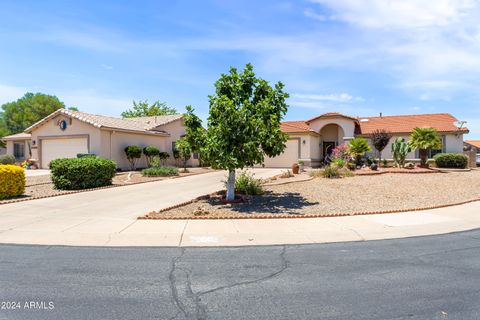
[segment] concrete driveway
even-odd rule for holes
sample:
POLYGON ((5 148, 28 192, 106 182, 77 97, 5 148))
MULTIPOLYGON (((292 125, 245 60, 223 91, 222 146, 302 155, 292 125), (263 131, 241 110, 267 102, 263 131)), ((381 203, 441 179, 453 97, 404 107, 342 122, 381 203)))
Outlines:
POLYGON ((26 177, 30 177, 41 176, 48 175, 50 174, 50 170, 46 169, 38 169, 34 170, 25 170, 25 175, 26 177))

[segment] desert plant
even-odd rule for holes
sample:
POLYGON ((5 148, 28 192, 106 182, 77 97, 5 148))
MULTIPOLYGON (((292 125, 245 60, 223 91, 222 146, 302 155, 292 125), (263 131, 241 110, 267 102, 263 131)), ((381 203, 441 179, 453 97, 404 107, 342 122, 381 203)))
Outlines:
POLYGON ((387 159, 384 158, 382 161, 382 163, 383 167, 387 167, 388 166, 388 162, 387 159))
POLYGON ((335 165, 339 168, 343 168, 344 167, 346 163, 344 159, 342 158, 333 158, 331 162, 331 164, 335 165))
POLYGON ((398 137, 394 142, 392 145, 392 154, 395 165, 401 168, 403 168, 404 167, 406 158, 409 152, 413 151, 412 150, 410 146, 403 137, 398 137))
POLYGON ((341 176, 340 170, 339 169, 336 165, 332 164, 329 165, 324 168, 324 169, 322 174, 324 178, 340 178, 341 176))
POLYGON ((96 157, 84 157, 82 158, 66 158, 56 159, 50 162, 51 176, 52 181, 56 189, 67 190, 75 190, 92 188, 111 185, 116 172, 116 163, 113 161, 96 157))
POLYGON ((392 137, 391 133, 383 129, 378 129, 374 131, 373 130, 371 137, 372 144, 377 151, 378 151, 379 157, 379 161, 381 160, 381 156, 382 152, 388 144, 390 140, 392 137))
POLYGON ((159 154, 159 158, 162 165, 165 165, 166 164, 166 160, 170 157, 170 154, 166 152, 160 152, 159 154))
POLYGON ((254 175, 250 173, 246 172, 241 172, 236 179, 235 184, 235 191, 246 195, 259 195, 263 193, 262 182, 262 180, 254 178, 254 175))
POLYGON ((157 148, 153 146, 148 146, 143 148, 143 154, 144 154, 146 159, 147 167, 149 167, 151 166, 151 162, 153 158, 159 156, 160 152, 161 151, 157 148))
POLYGON ((134 171, 136 168, 136 164, 138 160, 139 159, 140 159, 142 154, 142 150, 140 147, 136 146, 127 146, 124 150, 128 160, 129 161, 131 170, 134 171))
POLYGON ((365 155, 367 152, 371 151, 371 147, 369 146, 367 141, 365 138, 361 137, 357 137, 349 141, 348 145, 348 149, 351 156, 355 158, 357 166, 358 164, 359 166, 361 159, 361 157, 365 155))
POLYGON ((437 167, 442 168, 466 168, 468 164, 468 158, 466 155, 458 153, 442 153, 434 156, 435 164, 436 162, 437 167))
POLYGON ((24 169, 18 166, 13 165, 9 164, 5 165, 1 164, 0 167, 0 199, 3 199, 22 195, 24 192, 26 183, 25 178, 25 174, 24 169))
POLYGON ((414 149, 419 149, 420 160, 422 166, 427 166, 428 154, 429 150, 434 149, 441 149, 442 145, 441 139, 438 133, 434 128, 428 127, 417 127, 413 129, 411 134, 409 144, 414 149))
POLYGON ((153 166, 149 168, 147 168, 142 170, 142 175, 145 176, 169 176, 178 175, 178 170, 176 167, 168 166, 153 166))
POLYGON ((15 162, 16 160, 14 156, 9 154, 5 154, 7 155, 1 155, 0 158, 0 164, 5 164, 3 165, 11 164, 15 164, 15 162))

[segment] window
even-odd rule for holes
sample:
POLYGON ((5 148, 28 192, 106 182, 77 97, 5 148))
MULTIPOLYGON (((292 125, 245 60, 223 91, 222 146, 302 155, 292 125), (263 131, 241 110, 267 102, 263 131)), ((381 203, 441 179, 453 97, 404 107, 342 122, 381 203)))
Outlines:
POLYGON ((445 152, 444 150, 446 150, 446 140, 445 136, 441 136, 442 146, 442 148, 440 149, 434 149, 430 150, 428 157, 431 158, 437 154, 445 152))
POLYGON ((193 153, 193 159, 199 159, 199 154, 197 153, 193 153))
POLYGON ((176 142, 174 142, 176 141, 172 142, 172 152, 175 152, 177 150, 176 147, 176 142))
POLYGON ((25 157, 25 144, 22 142, 14 142, 14 157, 17 159, 24 159, 25 157))

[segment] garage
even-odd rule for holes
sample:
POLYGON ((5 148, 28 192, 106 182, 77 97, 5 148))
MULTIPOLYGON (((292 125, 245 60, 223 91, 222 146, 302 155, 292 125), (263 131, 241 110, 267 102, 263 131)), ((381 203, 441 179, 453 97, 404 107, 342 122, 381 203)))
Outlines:
POLYGON ((297 163, 300 157, 300 139, 291 139, 286 141, 286 147, 283 153, 276 157, 270 158, 266 158, 264 163, 265 167, 280 168, 289 168, 292 164, 297 163))
POLYGON ((48 168, 48 165, 52 160, 60 158, 76 158, 79 153, 89 153, 88 142, 87 137, 77 137, 75 138, 57 138, 41 139, 41 168, 48 168))

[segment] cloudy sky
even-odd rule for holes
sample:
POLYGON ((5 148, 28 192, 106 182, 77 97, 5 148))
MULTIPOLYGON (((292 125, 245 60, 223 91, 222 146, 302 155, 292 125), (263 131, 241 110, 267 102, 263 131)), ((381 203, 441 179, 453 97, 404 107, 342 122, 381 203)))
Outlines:
POLYGON ((215 80, 231 66, 242 68, 248 61, 253 64, 258 75, 272 82, 282 81, 291 95, 287 120, 305 119, 324 112, 336 111, 355 116, 383 115, 449 112, 461 120, 467 120, 471 133, 468 138, 480 138, 480 8, 480 2, 475 0, 328 0, 283 1, 279 0, 155 1, 0 1, 0 103, 17 99, 27 91, 55 94, 69 106, 75 106, 83 111, 116 116, 130 106, 133 99, 161 100, 183 112, 185 105, 193 105, 204 120, 208 112, 208 95, 212 93, 215 80))

